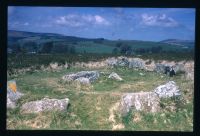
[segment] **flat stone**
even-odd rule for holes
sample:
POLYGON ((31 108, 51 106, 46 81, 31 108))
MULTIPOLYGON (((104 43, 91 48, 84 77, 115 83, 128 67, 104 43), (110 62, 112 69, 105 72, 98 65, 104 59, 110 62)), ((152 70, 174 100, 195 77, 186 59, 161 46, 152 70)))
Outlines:
POLYGON ((22 105, 21 109, 22 113, 37 113, 47 111, 62 111, 67 109, 69 103, 69 99, 68 98, 62 99, 58 100, 60 99, 56 99, 42 98, 44 99, 40 100, 28 102, 22 105))
POLYGON ((75 80, 78 81, 83 82, 81 83, 88 82, 88 79, 90 83, 91 83, 98 79, 100 75, 98 71, 83 71, 75 73, 64 75, 62 78, 63 80, 68 82, 75 81, 75 80))

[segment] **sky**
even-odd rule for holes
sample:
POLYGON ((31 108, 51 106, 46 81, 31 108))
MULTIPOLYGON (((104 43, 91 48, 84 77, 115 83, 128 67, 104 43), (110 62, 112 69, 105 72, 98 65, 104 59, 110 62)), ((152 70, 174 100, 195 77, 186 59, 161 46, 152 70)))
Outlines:
POLYGON ((195 34, 195 9, 189 8, 129 8, 111 7, 113 8, 100 7, 96 8, 92 7, 32 7, 10 6, 8 9, 8 30, 14 30, 34 32, 50 33, 54 33, 61 34, 68 36, 73 36, 89 38, 103 38, 113 40, 123 39, 124 40, 132 40, 155 41, 159 41, 167 39, 173 39, 194 40, 195 34))

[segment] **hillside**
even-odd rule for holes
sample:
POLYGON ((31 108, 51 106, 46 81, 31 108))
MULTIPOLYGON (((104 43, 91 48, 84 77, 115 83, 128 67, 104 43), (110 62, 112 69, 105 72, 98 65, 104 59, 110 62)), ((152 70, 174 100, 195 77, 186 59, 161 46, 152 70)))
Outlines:
POLYGON ((16 50, 16 44, 17 44, 21 47, 19 48, 24 48, 29 52, 38 52, 43 48, 44 44, 48 42, 52 42, 53 44, 53 48, 51 52, 48 53, 65 53, 69 52, 69 47, 70 49, 73 45, 76 49, 76 53, 104 53, 108 54, 113 53, 114 48, 116 52, 117 53, 121 52, 122 48, 126 48, 125 53, 129 52, 129 54, 137 53, 135 54, 149 53, 154 52, 151 50, 156 50, 156 48, 162 48, 159 52, 161 51, 168 52, 174 51, 179 52, 187 52, 193 50, 194 46, 194 42, 192 41, 173 39, 169 39, 158 42, 147 41, 131 40, 110 40, 102 38, 96 38, 92 39, 80 37, 71 36, 67 36, 59 34, 47 33, 37 33, 21 31, 8 30, 8 48, 13 49, 11 50, 16 50), (36 47, 33 49, 29 44, 30 42, 34 43, 36 47))

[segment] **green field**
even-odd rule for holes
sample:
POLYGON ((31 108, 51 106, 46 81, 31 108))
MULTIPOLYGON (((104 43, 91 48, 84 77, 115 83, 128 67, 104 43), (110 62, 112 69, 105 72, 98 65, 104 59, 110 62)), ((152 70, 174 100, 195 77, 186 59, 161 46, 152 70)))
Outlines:
MULTIPOLYGON (((113 125, 123 125, 126 127, 121 130, 147 131, 145 130, 156 131, 193 131, 193 81, 187 81, 180 75, 170 78, 166 76, 162 77, 158 73, 133 70, 120 68, 116 69, 99 69, 99 71, 106 73, 99 78, 92 86, 87 86, 61 83, 61 78, 64 74, 84 70, 88 70, 90 69, 77 68, 75 69, 65 69, 55 72, 46 72, 42 71, 31 73, 27 73, 22 75, 18 75, 15 79, 17 81, 18 89, 26 95, 19 100, 17 104, 19 106, 26 102, 41 99, 45 97, 54 98, 70 98, 70 105, 66 112, 49 112, 37 114, 25 114, 21 113, 19 108, 13 110, 9 109, 7 112, 7 129, 41 129, 78 130, 109 130, 113 129, 113 125), (184 103, 179 103, 175 111, 164 110, 156 114, 131 111, 127 116, 120 118, 117 113, 111 113, 110 110, 120 99, 124 93, 129 92, 150 91, 159 85, 170 80, 175 81, 183 94, 184 103), (107 78, 109 74, 114 71, 119 74, 124 80, 122 81, 116 81, 107 78), (114 114, 116 122, 115 124, 109 121, 110 114, 114 114), (139 73, 144 73, 144 76, 139 75, 139 73)), ((163 103, 177 103, 171 99, 170 101, 163 101, 163 103)))

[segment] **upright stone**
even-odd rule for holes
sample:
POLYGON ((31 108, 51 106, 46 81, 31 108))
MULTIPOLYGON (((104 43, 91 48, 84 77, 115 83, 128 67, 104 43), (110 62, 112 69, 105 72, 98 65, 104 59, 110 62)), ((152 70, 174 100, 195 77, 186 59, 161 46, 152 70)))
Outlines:
POLYGON ((12 108, 10 109, 16 108, 16 104, 17 100, 21 98, 23 95, 23 94, 18 91, 17 88, 16 81, 14 80, 10 80, 12 81, 8 81, 7 84, 7 108, 12 108))
POLYGON ((121 102, 120 105, 120 110, 122 114, 122 115, 126 115, 131 109, 134 110, 138 111, 153 112, 158 112, 160 109, 159 98, 155 93, 151 92, 142 92, 138 93, 128 93, 122 96, 121 102))

